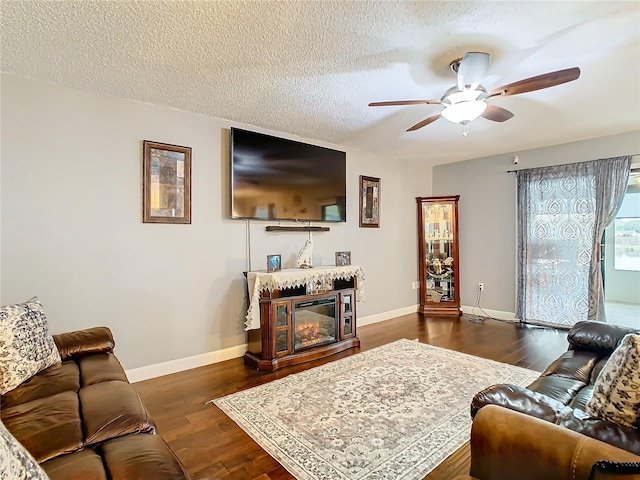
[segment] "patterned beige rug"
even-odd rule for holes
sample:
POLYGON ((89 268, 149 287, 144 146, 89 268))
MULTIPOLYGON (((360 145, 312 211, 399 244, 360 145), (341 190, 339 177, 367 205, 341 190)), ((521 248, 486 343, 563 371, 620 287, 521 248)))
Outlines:
POLYGON ((400 340, 395 342, 253 388, 213 400, 218 406, 298 480, 389 480, 393 479, 414 480, 421 479, 468 440, 471 422, 469 407, 474 394, 485 387, 498 383, 528 384, 538 377, 538 372, 408 340, 400 340))

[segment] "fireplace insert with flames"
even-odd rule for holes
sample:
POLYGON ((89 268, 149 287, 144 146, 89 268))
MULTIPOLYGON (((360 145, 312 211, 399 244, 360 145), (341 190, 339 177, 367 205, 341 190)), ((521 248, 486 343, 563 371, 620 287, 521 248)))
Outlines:
POLYGON ((294 327, 293 332, 293 343, 295 351, 335 342, 337 341, 338 321, 336 302, 336 296, 309 301, 303 301, 294 303, 293 316, 294 327))

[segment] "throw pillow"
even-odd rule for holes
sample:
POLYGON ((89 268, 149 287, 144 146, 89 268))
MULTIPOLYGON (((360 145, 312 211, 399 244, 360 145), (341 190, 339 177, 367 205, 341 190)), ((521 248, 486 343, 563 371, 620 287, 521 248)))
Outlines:
POLYGON ((48 335, 48 323, 42 306, 39 299, 35 297, 24 303, 0 307, 0 394, 4 394, 13 389, 40 371, 61 361, 59 353, 52 336, 48 335))
POLYGON ((0 422, 0 480, 49 480, 49 478, 40 466, 24 447, 16 440, 6 428, 2 422, 0 422))
POLYGON ((624 337, 603 368, 596 380, 592 397, 588 403, 586 411, 590 415, 629 427, 640 427, 640 334, 629 334, 624 337))

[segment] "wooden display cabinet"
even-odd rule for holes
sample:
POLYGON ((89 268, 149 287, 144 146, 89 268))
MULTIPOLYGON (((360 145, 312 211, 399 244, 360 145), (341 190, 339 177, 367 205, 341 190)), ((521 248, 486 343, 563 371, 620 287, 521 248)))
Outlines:
POLYGON ((282 367, 313 360, 337 353, 347 349, 360 346, 360 341, 356 334, 356 298, 355 294, 356 278, 349 280, 335 280, 331 290, 316 292, 309 292, 303 287, 272 291, 262 290, 260 297, 260 329, 248 330, 248 350, 244 355, 245 364, 261 370, 272 371, 282 367))
POLYGON ((459 284, 458 208, 459 196, 440 196, 438 197, 417 197, 419 263, 420 285, 420 301, 419 312, 432 315, 461 315, 459 284))

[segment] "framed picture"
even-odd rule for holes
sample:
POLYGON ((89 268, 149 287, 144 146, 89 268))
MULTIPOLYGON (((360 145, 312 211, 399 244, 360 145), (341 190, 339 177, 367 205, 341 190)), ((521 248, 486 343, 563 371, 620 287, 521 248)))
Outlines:
POLYGON ((267 272, 273 272, 280 271, 281 269, 281 255, 277 254, 279 255, 268 255, 267 258, 267 272))
POLYGON ((191 148, 148 141, 144 139, 143 144, 143 223, 164 223, 191 224, 191 148))
POLYGON ((360 176, 360 206, 359 227, 379 228, 380 206, 380 178, 364 176, 360 176))
POLYGON ((349 251, 343 251, 339 252, 335 252, 335 262, 336 266, 346 266, 351 265, 351 252, 349 251))

